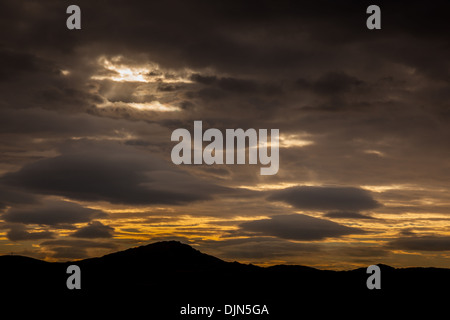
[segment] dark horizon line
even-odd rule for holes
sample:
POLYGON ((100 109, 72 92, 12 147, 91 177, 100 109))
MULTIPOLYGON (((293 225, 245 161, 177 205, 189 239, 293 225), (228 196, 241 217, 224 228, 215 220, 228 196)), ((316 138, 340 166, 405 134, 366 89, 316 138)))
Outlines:
MULTIPOLYGON (((168 244, 185 246, 204 255, 217 259, 224 263, 231 264, 239 264, 258 268, 267 269, 281 267, 295 268, 296 267, 312 269, 319 271, 342 272, 354 271, 358 270, 365 269, 369 266, 343 270, 329 269, 322 269, 305 265, 293 264, 279 264, 267 266, 261 266, 250 263, 245 263, 234 260, 235 261, 227 261, 212 255, 203 252, 193 247, 189 244, 176 240, 166 240, 162 241, 158 241, 151 243, 109 253, 102 256, 63 261, 48 261, 41 259, 24 255, 11 253, 9 254, 0 255, 0 258, 7 257, 17 257, 30 259, 51 264, 61 264, 61 265, 86 261, 89 260, 101 259, 108 256, 113 255, 157 245, 168 244)), ((373 265, 377 265, 382 268, 387 269, 401 270, 422 269, 429 269, 450 270, 450 268, 438 267, 411 266, 407 267, 393 267, 389 265, 381 263, 376 263, 373 265)))

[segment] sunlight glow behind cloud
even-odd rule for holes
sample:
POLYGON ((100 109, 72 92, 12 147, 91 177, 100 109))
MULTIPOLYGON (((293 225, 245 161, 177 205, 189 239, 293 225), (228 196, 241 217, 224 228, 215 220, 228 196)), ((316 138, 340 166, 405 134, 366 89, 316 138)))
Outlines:
POLYGON ((281 134, 280 137, 280 147, 290 148, 291 147, 302 147, 314 144, 314 142, 305 138, 303 135, 297 134, 281 134))
POLYGON ((110 80, 120 82, 140 82, 147 83, 152 82, 175 83, 189 83, 193 82, 188 78, 193 72, 189 70, 185 70, 179 74, 175 74, 171 72, 161 70, 158 64, 154 63, 147 63, 140 65, 131 64, 126 62, 124 56, 116 56, 109 58, 102 56, 97 59, 99 67, 100 65, 103 69, 100 74, 92 76, 91 79, 96 80, 110 80))
POLYGON ((169 105, 162 104, 158 101, 151 101, 153 102, 143 103, 126 103, 130 106, 137 109, 142 110, 158 111, 163 112, 167 112, 180 111, 181 109, 177 107, 169 105))

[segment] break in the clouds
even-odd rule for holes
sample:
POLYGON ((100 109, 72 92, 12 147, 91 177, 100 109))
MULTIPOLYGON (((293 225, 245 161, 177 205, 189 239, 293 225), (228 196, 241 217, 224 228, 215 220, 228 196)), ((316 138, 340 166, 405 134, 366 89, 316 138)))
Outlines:
POLYGON ((297 187, 293 187, 274 192, 268 199, 274 201, 283 201, 299 209, 314 210, 363 210, 374 209, 380 205, 371 195, 367 190, 350 187, 327 187, 305 186, 301 186, 297 187))
POLYGON ((339 237, 351 234, 365 234, 365 231, 359 228, 349 227, 327 220, 313 217, 301 214, 293 214, 291 215, 284 215, 274 216, 269 219, 265 219, 242 223, 240 226, 243 230, 254 232, 261 235, 273 236, 285 239, 310 241, 313 240, 322 240, 320 239, 339 237))

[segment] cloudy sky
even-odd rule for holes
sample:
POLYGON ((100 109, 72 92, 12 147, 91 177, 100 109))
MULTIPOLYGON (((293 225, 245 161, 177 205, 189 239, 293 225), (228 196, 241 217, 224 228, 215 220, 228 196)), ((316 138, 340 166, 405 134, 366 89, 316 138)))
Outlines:
POLYGON ((423 266, 450 267, 450 50, 449 3, 412 1, 406 3, 376 2, 381 8, 382 30, 366 29, 366 8, 374 1, 153 1, 75 1, 81 7, 81 30, 66 29, 66 9, 72 1, 10 1, 0 3, 0 254, 21 254, 51 261, 61 261, 91 257, 162 240, 179 240, 226 260, 264 265, 292 263, 330 269, 347 269, 381 262, 394 266, 423 266), (193 130, 193 121, 202 120, 204 128, 233 129, 280 129, 280 171, 274 176, 260 176, 260 165, 173 165, 170 156, 172 148, 171 133, 178 128, 193 130))

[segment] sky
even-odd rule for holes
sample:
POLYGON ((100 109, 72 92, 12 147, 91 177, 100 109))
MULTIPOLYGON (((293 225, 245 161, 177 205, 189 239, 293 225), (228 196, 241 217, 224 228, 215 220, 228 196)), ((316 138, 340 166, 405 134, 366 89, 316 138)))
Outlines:
POLYGON ((7 1, 0 2, 0 254, 19 254, 51 261, 84 259, 164 240, 177 240, 225 260, 259 265, 298 264, 324 269, 341 270, 382 263, 397 267, 418 266, 450 267, 450 59, 449 2, 327 1, 202 1, 198 0, 94 1, 7 1), (171 134, 177 127, 193 131, 194 121, 202 121, 204 128, 231 129, 280 129, 279 172, 274 175, 260 175, 260 165, 175 165, 171 160, 171 134), (66 7, 76 3, 81 9, 81 30, 66 29, 66 7), (372 3, 381 6, 381 30, 366 29, 367 9, 372 3))

